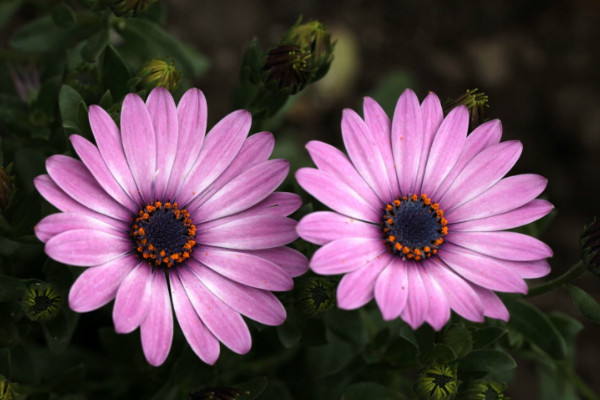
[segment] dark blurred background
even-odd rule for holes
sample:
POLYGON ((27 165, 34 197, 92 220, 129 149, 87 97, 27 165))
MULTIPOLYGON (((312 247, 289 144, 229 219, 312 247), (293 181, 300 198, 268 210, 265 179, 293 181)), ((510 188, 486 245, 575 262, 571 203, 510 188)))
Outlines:
MULTIPOLYGON (((478 88, 489 95, 488 117, 502 119, 505 140, 518 139, 524 143, 523 154, 512 173, 538 173, 550 179, 544 195, 556 206, 556 216, 541 237, 554 249, 552 277, 558 276, 579 259, 578 245, 583 226, 599 213, 600 197, 600 1, 589 0, 561 1, 418 1, 254 1, 240 0, 220 1, 170 0, 169 5, 168 30, 206 55, 211 62, 211 69, 195 84, 205 92, 209 106, 209 126, 231 111, 233 91, 238 80, 240 64, 245 50, 254 36, 266 47, 275 43, 300 16, 324 22, 338 42, 331 70, 325 79, 310 87, 294 103, 283 121, 271 127, 276 136, 288 146, 302 148, 308 140, 319 139, 341 147, 340 122, 342 109, 348 107, 361 111, 363 95, 378 96, 390 112, 403 87, 412 87, 421 99, 432 90, 443 100, 459 96, 467 89, 478 88)), ((578 373, 599 393, 600 380, 596 380, 600 366, 600 327, 584 321, 585 328, 580 335, 577 352, 578 373)), ((508 392, 514 399, 533 398, 538 393, 534 368, 525 360, 518 360, 520 366, 508 392)), ((562 311, 582 319, 565 289, 532 299, 543 311, 562 311)), ((575 282, 600 300, 600 277, 587 276, 575 282)), ((293 162, 295 168, 308 161, 302 158, 293 162)))

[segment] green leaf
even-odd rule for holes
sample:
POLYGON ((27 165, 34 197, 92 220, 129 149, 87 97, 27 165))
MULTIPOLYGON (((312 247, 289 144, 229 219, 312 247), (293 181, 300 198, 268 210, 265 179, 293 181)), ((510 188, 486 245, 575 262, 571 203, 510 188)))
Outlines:
POLYGON ((15 32, 9 41, 10 46, 18 50, 26 52, 44 53, 58 50, 68 46, 69 31, 57 27, 50 15, 46 15, 23 26, 15 32))
POLYGON ((483 327, 485 328, 478 329, 472 333, 473 345, 474 349, 480 349, 488 346, 494 343, 507 333, 506 329, 499 327, 483 327))
POLYGON ((113 102, 112 95, 110 91, 111 90, 106 90, 100 99, 99 103, 99 106, 106 110, 112 106, 113 102))
POLYGON ((398 393, 380 384, 373 382, 361 382, 359 383, 355 383, 347 386, 342 395, 341 400, 363 400, 367 399, 388 400, 400 400, 404 398, 398 393))
POLYGON ((452 326, 441 334, 441 339, 442 343, 448 346, 453 350, 457 357, 461 358, 468 354, 473 348, 473 339, 469 330, 462 326, 455 325, 452 326))
POLYGON ((511 317, 508 323, 508 327, 522 333, 527 340, 534 344, 551 357, 560 360, 565 359, 566 353, 566 346, 562 337, 548 317, 531 304, 521 301, 517 301, 509 304, 509 309, 511 317))
POLYGON ((22 0, 4 0, 0 2, 0 29, 3 28, 6 23, 11 20, 12 16, 18 9, 22 5, 22 0))
POLYGON ((486 371, 507 370, 515 368, 517 364, 513 358, 510 355, 503 351, 497 350, 475 350, 462 359, 459 364, 459 369, 463 371, 486 371))
POLYGON ((365 344, 368 340, 368 336, 359 312, 357 311, 347 311, 335 308, 325 313, 324 320, 328 329, 339 337, 346 341, 357 344, 365 344))
POLYGON ((103 29, 91 36, 87 41, 81 52, 81 54, 84 60, 89 62, 93 62, 97 59, 107 46, 109 42, 109 34, 108 29, 103 29))
POLYGON ((569 284, 565 285, 565 286, 569 292, 576 306, 583 316, 595 323, 600 323, 600 304, 590 295, 586 292, 580 288, 569 284))
POLYGON ((59 107, 62 120, 62 125, 68 133, 79 133, 83 129, 78 125, 79 117, 80 104, 85 107, 85 102, 79 93, 73 88, 67 85, 62 85, 59 94, 59 107))
POLYGON ((417 348, 414 344, 407 340, 401 337, 397 337, 392 343, 383 354, 383 360, 395 366, 400 366, 414 363, 416 359, 417 355, 417 348))
POLYGON ((427 364, 431 363, 435 361, 442 362, 447 362, 455 360, 457 356, 454 350, 450 347, 444 344, 440 344, 438 343, 428 350, 419 356, 419 361, 423 364, 427 364))
POLYGON ((301 333, 296 324, 291 318, 287 318, 283 324, 276 327, 277 336, 284 347, 289 348, 295 346, 299 341, 302 336, 301 333))
POLYGON ((76 25, 76 17, 74 13, 70 7, 66 3, 62 3, 55 7, 52 13, 52 19, 56 25, 62 28, 70 28, 76 25))
POLYGON ((42 324, 44 336, 46 339, 49 349, 54 353, 60 353, 64 351, 68 345, 68 340, 70 337, 69 323, 63 309, 59 312, 55 318, 42 324))
POLYGON ((113 46, 108 45, 105 50, 102 71, 103 69, 103 76, 107 77, 106 82, 108 88, 113 96, 113 100, 118 101, 128 93, 127 85, 130 78, 131 77, 130 72, 124 60, 113 46))
POLYGON ((183 44, 156 24, 146 18, 127 19, 127 24, 122 34, 125 39, 125 46, 134 46, 129 50, 146 53, 141 58, 145 58, 152 55, 163 55, 172 57, 175 61, 177 66, 183 70, 185 76, 192 78, 199 76, 208 68, 208 60, 202 55, 191 48, 183 44))

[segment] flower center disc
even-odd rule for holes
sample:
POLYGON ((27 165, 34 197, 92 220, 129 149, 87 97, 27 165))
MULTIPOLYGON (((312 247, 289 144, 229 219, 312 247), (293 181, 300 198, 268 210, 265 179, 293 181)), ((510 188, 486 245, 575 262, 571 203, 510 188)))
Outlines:
POLYGON ((430 198, 426 194, 419 195, 413 194, 395 200, 386 206, 382 226, 385 242, 391 253, 398 255, 405 259, 413 259, 417 261, 436 255, 443 241, 442 237, 448 233, 447 221, 443 216, 443 212, 439 207, 439 203, 432 203, 430 198))
POLYGON ((141 209, 131 228, 131 236, 134 242, 137 253, 151 265, 171 267, 176 263, 180 263, 189 258, 195 243, 196 228, 186 209, 179 210, 177 203, 163 203, 157 200, 141 209))

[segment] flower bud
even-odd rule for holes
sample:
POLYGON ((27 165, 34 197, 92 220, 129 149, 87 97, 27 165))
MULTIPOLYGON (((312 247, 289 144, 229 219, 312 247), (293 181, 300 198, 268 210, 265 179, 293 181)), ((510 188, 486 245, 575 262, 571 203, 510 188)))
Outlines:
POLYGON ((25 294, 21 301, 21 306, 27 318, 33 321, 47 321, 53 319, 59 312, 62 305, 62 298, 58 293, 55 287, 46 283, 36 283, 29 286, 25 293, 25 294))
POLYGON ((120 16, 129 17, 136 16, 143 13, 148 9, 150 5, 156 2, 158 0, 107 0, 108 5, 114 13, 115 15, 120 16))
POLYGON ((311 55, 312 63, 312 73, 320 79, 319 71, 325 67, 328 68, 333 58, 333 46, 331 42, 331 34, 328 32, 323 24, 317 21, 310 21, 302 24, 300 19, 288 32, 282 39, 281 44, 293 45, 309 51, 311 55))
POLYGON ((459 400, 509 400, 511 399, 503 394, 503 393, 506 388, 506 385, 500 383, 487 381, 482 381, 478 382, 475 382, 467 387, 467 389, 460 395, 459 400))
POLYGON ((435 362, 420 372, 417 382, 415 384, 414 389, 420 400, 447 400, 454 399, 457 395, 460 382, 457 378, 457 365, 451 366, 435 362))
POLYGON ((12 164, 5 169, 0 165, 0 211, 5 211, 10 205, 15 189, 14 181, 16 177, 11 176, 12 164))
POLYGON ((189 395, 187 400, 236 400, 239 396, 244 395, 248 395, 251 393, 248 391, 235 388, 225 387, 216 387, 212 388, 208 388, 201 391, 195 392, 189 395))
POLYGON ((96 102, 101 90, 101 78, 100 73, 96 65, 92 63, 82 63, 69 73, 66 78, 65 83, 75 89, 87 103, 96 102))
POLYGON ((291 94, 295 94, 304 88, 309 81, 311 72, 311 55, 309 51, 297 46, 283 45, 269 50, 263 70, 267 73, 266 80, 267 84, 274 83, 282 90, 288 88, 291 94))
POLYGON ((585 227, 580 241, 580 245, 583 261, 587 264, 589 269, 596 274, 600 276, 600 222, 595 218, 589 225, 585 227))
POLYGON ((0 375, 0 400, 11 400, 15 399, 14 392, 11 382, 7 379, 4 376, 0 375))
POLYGON ((330 309, 335 306, 335 285, 329 279, 321 277, 304 277, 299 283, 296 292, 296 298, 301 310, 306 314, 310 316, 316 316, 330 309))
POLYGON ((456 106, 463 105, 467 107, 470 116, 469 131, 471 131, 485 121, 484 109, 489 107, 488 100, 488 96, 482 92, 478 92, 478 88, 467 90, 465 93, 447 104, 444 108, 444 113, 446 114, 456 106))
POLYGON ((163 59, 156 58, 148 61, 144 65, 139 71, 138 75, 141 79, 141 84, 145 89, 150 90, 156 87, 163 87, 170 91, 176 88, 180 81, 181 77, 181 71, 175 68, 175 62, 169 62, 163 59))

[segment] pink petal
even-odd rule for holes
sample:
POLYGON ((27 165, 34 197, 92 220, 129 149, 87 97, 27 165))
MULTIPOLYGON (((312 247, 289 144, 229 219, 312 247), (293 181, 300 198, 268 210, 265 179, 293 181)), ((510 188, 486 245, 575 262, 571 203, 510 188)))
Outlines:
POLYGON ((297 222, 289 218, 275 215, 258 215, 228 222, 207 230, 204 229, 204 224, 197 226, 197 235, 198 241, 206 245, 221 247, 239 250, 254 250, 270 248, 281 246, 289 243, 295 240, 297 236, 295 229, 297 222))
POLYGON ((356 270, 366 265, 387 251, 382 239, 356 238, 342 238, 326 244, 315 252, 310 263, 310 267, 314 272, 324 275, 332 275, 344 273, 356 270))
POLYGON ((394 257, 382 272, 377 276, 374 288, 374 296, 384 320, 392 320, 398 317, 405 308, 409 294, 409 284, 407 270, 407 264, 403 261, 394 257))
POLYGON ((429 299, 426 285, 423 281, 420 270, 423 267, 413 262, 409 262, 405 264, 407 268, 407 289, 408 294, 406 302, 406 305, 402 311, 402 319, 412 327, 413 331, 423 324, 428 316, 429 306, 429 299))
POLYGON ((132 255, 126 255, 126 256, 113 260, 105 264, 95 267, 85 269, 83 273, 78 277, 71 287, 69 294, 69 305, 72 310, 82 313, 97 309, 105 305, 115 298, 118 289, 125 278, 138 264, 136 257, 132 255))
POLYGON ((437 259, 428 259, 423 261, 423 268, 427 270, 431 277, 440 287, 446 295, 446 299, 450 307, 461 316, 471 321, 479 322, 483 322, 484 318, 483 314, 484 312, 483 305, 480 298, 470 285, 461 278, 451 271, 452 270, 437 259))
POLYGON ((530 279, 539 278, 550 274, 551 268, 547 260, 535 260, 537 261, 521 262, 509 262, 513 265, 515 273, 516 273, 521 277, 525 279, 530 279))
POLYGON ((121 130, 123 149, 132 174, 143 199, 146 203, 154 200, 154 194, 152 190, 156 170, 157 148, 156 138, 151 118, 144 102, 137 94, 132 93, 127 95, 123 101, 121 112, 121 130))
POLYGON ((198 316, 190 301, 177 273, 172 273, 170 276, 171 295, 176 317, 183 333, 192 350, 198 355, 198 357, 208 364, 213 365, 219 357, 220 349, 219 342, 208 329, 198 316))
POLYGON ((151 121, 156 138, 155 198, 163 198, 165 191, 167 187, 178 147, 178 142, 179 128, 177 110, 173 99, 169 91, 161 87, 157 87, 151 91, 147 98, 146 105, 151 121))
POLYGON ((469 220, 484 218, 504 213, 518 208, 530 202, 544 190, 547 184, 547 179, 541 176, 533 174, 523 174, 505 178, 501 180, 483 194, 472 200, 446 213, 445 217, 454 223, 469 220))
POLYGON ((381 238, 382 234, 381 229, 375 225, 356 220, 334 212, 329 212, 314 212, 307 215, 299 221, 296 229, 299 236, 308 241, 320 245, 325 244, 337 239, 353 237, 370 238, 381 238))
POLYGON ((495 293, 490 290, 481 287, 476 285, 471 284, 471 286, 479 296, 483 304, 484 308, 484 314, 485 316, 505 321, 509 321, 509 313, 506 307, 495 293))
POLYGON ((141 200, 139 193, 124 152, 120 133, 118 128, 112 119, 105 110, 95 105, 91 105, 89 111, 89 121, 100 153, 107 167, 115 179, 126 192, 133 201, 137 203, 141 200))
POLYGON ((268 132, 260 132, 249 137, 245 140, 239 152, 231 163, 223 173, 204 191, 192 200, 187 211, 194 212, 223 187, 233 179, 248 169, 256 165, 267 161, 274 148, 274 139, 272 134, 268 132))
POLYGON ((465 106, 460 106, 453 109, 446 117, 441 124, 434 138, 428 155, 428 159, 421 161, 427 163, 425 170, 422 188, 422 192, 427 194, 434 193, 437 188, 448 175, 458 160, 463 150, 467 134, 469 122, 469 114, 465 106))
POLYGON ((53 181, 66 193, 76 201, 92 209, 108 216, 126 221, 131 217, 131 212, 108 195, 98 184, 94 178, 83 164, 79 161, 69 157, 61 155, 54 155, 46 160, 46 166, 49 174, 53 181))
POLYGON ((527 293, 527 284, 509 267, 500 260, 499 260, 479 254, 467 249, 455 246, 449 243, 445 243, 442 250, 439 253, 439 257, 458 274, 467 280, 488 289, 504 292, 508 292, 527 293))
MULTIPOLYGON (((390 254, 384 254, 379 258, 375 258, 372 262, 357 270, 351 272, 343 276, 337 289, 337 303, 339 308, 349 310, 361 307, 369 302, 375 296, 375 285, 379 275, 390 263, 393 259, 390 254)), ((390 301, 384 301, 386 306, 392 304, 390 301)))
POLYGON ((279 291, 283 291, 290 290, 293 286, 293 282, 289 275, 276 264, 258 256, 246 253, 225 250, 217 248, 204 246, 197 246, 194 250, 193 257, 216 272, 232 280, 242 284, 260 289, 279 291))
POLYGON ((68 213, 75 213, 87 215, 104 223, 115 227, 123 231, 128 230, 128 225, 124 222, 96 212, 86 207, 69 196, 56 185, 48 175, 40 175, 34 179, 34 184, 39 193, 50 203, 59 210, 68 213))
POLYGON ((191 262, 189 265, 190 269, 215 296, 239 313, 259 322, 263 324, 272 326, 282 324, 286 317, 286 312, 282 304, 272 293, 240 284, 226 278, 199 263, 191 262))
POLYGON ((415 192, 426 193, 431 193, 429 192, 424 192, 421 188, 423 183, 423 179, 429 156, 432 143, 444 116, 441 104, 436 94, 431 91, 421 104, 421 111, 423 122, 423 143, 422 152, 420 157, 421 161, 419 166, 419 170, 415 186, 415 192))
POLYGON ((245 253, 252 254, 263 258, 276 264, 286 272, 292 278, 304 274, 308 269, 308 260, 303 254, 296 250, 285 246, 281 246, 275 248, 260 250, 244 250, 245 253))
POLYGON ((180 268, 177 271, 190 301, 200 318, 215 337, 233 351, 239 354, 245 354, 250 350, 252 342, 250 334, 247 326, 240 314, 235 311, 220 300, 205 287, 194 274, 185 268, 180 268))
POLYGON ((219 218, 237 213, 253 206, 263 200, 268 196, 283 182, 289 171, 289 165, 288 161, 276 159, 267 161, 250 168, 234 178, 225 185, 215 194, 204 203, 196 213, 194 222, 199 223, 219 218))
POLYGON ((346 149, 351 160, 356 169, 365 181, 383 202, 388 202, 393 200, 399 193, 393 191, 390 185, 390 180, 387 173, 385 161, 379 150, 379 142, 380 138, 373 133, 362 119, 353 110, 345 109, 343 113, 341 125, 343 139, 346 149))
POLYGON ((88 170, 101 187, 114 199, 120 204, 126 207, 133 212, 137 212, 138 208, 136 203, 133 202, 129 196, 115 179, 106 165, 97 148, 91 143, 83 137, 76 135, 71 135, 70 140, 76 152, 88 170))
POLYGON ((46 254, 55 260, 67 264, 81 266, 91 266, 103 264, 120 257, 132 250, 132 245, 130 240, 105 232, 97 230, 81 229, 76 229, 64 232, 54 236, 46 243, 45 248, 46 254))
POLYGON ((317 141, 311 141, 307 143, 306 148, 318 169, 324 172, 342 182, 347 186, 367 203, 372 206, 378 207, 382 202, 359 174, 346 155, 336 148, 328 144, 317 141))
POLYGON ((457 177, 446 193, 439 201, 440 205, 444 211, 449 212, 454 208, 478 196, 483 193, 495 184, 511 169, 518 159, 522 150, 522 144, 518 141, 508 141, 491 146, 482 151, 472 159, 457 177))
MULTIPOLYGON (((202 230, 209 230, 220 225, 245 218, 252 217, 260 215, 287 216, 296 211, 301 205, 301 197, 294 193, 280 192, 273 192, 264 199, 255 205, 243 211, 236 214, 202 223, 202 230)), ((192 213, 192 218, 195 223, 202 216, 197 216, 196 213, 192 213)))
POLYGON ((514 232, 452 232, 447 236, 447 240, 460 246, 488 256, 506 260, 523 261, 532 261, 552 257, 553 254, 551 248, 537 239, 530 236, 514 232))
POLYGON ((34 228, 34 232, 40 241, 46 242, 56 235, 70 230, 79 229, 96 230, 111 233, 116 236, 121 236, 122 231, 115 227, 107 224, 88 215, 72 213, 58 213, 51 214, 42 219, 34 228))
POLYGON ((510 229, 530 223, 543 217, 552 211, 554 205, 544 200, 536 199, 521 207, 502 214, 496 215, 490 217, 461 222, 455 224, 451 222, 449 230, 453 231, 497 231, 510 229))
POLYGON ((366 124, 375 137, 378 149, 384 161, 387 179, 391 187, 394 196, 400 195, 400 190, 394 164, 391 143, 391 123, 386 113, 376 101, 369 97, 364 97, 363 110, 366 124))
POLYGON ((126 276, 119 288, 117 292, 113 309, 113 320, 115 327, 116 333, 129 333, 136 329, 143 321, 146 317, 151 306, 152 292, 152 267, 144 262, 142 262, 126 276))
POLYGON ((177 193, 183 180, 196 161, 204 141, 206 131, 207 119, 207 107, 206 100, 202 92, 196 88, 192 88, 185 92, 177 107, 178 129, 178 138, 176 154, 172 168, 169 181, 165 192, 171 199, 177 193))
POLYGON ((364 200, 361 196, 350 187, 330 174, 324 171, 310 168, 302 168, 296 172, 296 178, 301 187, 318 200, 330 208, 342 214, 359 219, 372 222, 379 222, 381 219, 382 211, 375 208, 364 200))
POLYGON ((502 127, 499 120, 493 120, 485 123, 476 128, 472 133, 468 135, 464 143, 464 148, 453 168, 444 180, 430 196, 433 199, 438 199, 442 197, 464 168, 475 156, 488 147, 499 143, 502 133, 502 127))
POLYGON ((158 269, 153 273, 152 291, 149 310, 140 327, 141 340, 143 351, 147 361, 154 366, 160 366, 166 359, 171 347, 173 336, 173 319, 170 296, 165 276, 165 271, 158 269))
POLYGON ((418 99, 414 92, 407 88, 400 97, 397 103, 392 122, 392 129, 391 133, 392 147, 399 184, 402 193, 407 194, 414 192, 416 179, 419 170, 420 158, 423 146, 423 123, 420 106, 418 99))
POLYGON ((243 109, 229 114, 215 125, 211 130, 206 137, 198 158, 189 171, 177 195, 177 201, 182 204, 186 204, 203 191, 221 175, 231 163, 237 155, 249 132, 251 124, 251 114, 243 109))
POLYGON ((430 275, 425 267, 420 272, 428 297, 429 307, 426 319, 425 320, 437 331, 441 330, 450 318, 450 307, 446 298, 444 291, 431 275, 430 275))

